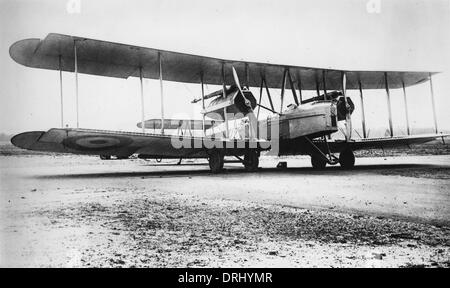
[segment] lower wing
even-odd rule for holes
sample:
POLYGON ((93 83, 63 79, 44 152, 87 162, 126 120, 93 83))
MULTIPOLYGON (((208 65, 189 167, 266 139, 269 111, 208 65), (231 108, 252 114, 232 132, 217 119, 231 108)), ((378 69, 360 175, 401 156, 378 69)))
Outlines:
POLYGON ((405 136, 401 136, 385 138, 377 138, 355 139, 351 141, 347 142, 343 140, 339 140, 331 141, 328 144, 332 152, 340 152, 347 148, 352 150, 371 149, 375 149, 396 147, 407 146, 415 144, 420 144, 432 141, 438 138, 443 138, 449 136, 450 134, 425 134, 427 135, 405 136))
POLYGON ((67 153, 91 155, 112 155, 121 157, 125 157, 135 154, 142 154, 150 157, 167 158, 205 158, 209 157, 208 151, 217 148, 226 148, 226 155, 244 155, 245 151, 249 148, 261 150, 265 150, 269 148, 268 141, 231 140, 227 139, 212 139, 199 137, 179 136, 141 133, 112 131, 85 129, 63 129, 55 128, 47 131, 37 131, 21 133, 13 137, 10 141, 17 147, 30 150, 63 153, 67 153))

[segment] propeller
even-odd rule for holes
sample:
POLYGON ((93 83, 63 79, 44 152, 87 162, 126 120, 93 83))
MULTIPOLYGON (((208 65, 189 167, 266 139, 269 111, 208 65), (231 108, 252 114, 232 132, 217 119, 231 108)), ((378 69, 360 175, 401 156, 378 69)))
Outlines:
POLYGON ((255 115, 251 106, 251 102, 245 96, 240 85, 240 82, 236 71, 234 67, 232 65, 232 71, 234 80, 237 87, 240 93, 244 99, 245 105, 249 108, 250 112, 246 115, 249 119, 251 133, 250 138, 255 138, 256 132, 255 128, 257 124, 257 119, 255 115))
POLYGON ((344 100, 346 108, 346 117, 345 124, 346 128, 346 132, 345 136, 347 142, 348 141, 351 139, 352 130, 352 126, 350 110, 351 108, 347 101, 346 90, 347 77, 345 72, 343 72, 342 83, 343 92, 344 100))

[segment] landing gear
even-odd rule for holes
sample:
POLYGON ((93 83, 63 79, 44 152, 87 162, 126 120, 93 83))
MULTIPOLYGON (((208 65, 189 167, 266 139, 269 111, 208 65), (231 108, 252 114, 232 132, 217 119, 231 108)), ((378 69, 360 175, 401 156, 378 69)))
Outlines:
POLYGON ((311 163, 313 168, 316 169, 324 169, 326 167, 327 161, 322 157, 317 155, 313 155, 312 157, 311 155, 311 163))
POLYGON ((339 156, 339 162, 342 168, 346 169, 350 169, 354 167, 355 161, 355 157, 353 151, 350 149, 346 149, 342 151, 339 156))
POLYGON ((308 137, 304 137, 306 140, 311 146, 314 151, 311 152, 311 163, 313 168, 316 169, 323 169, 325 168, 327 164, 334 165, 338 164, 338 159, 332 153, 328 144, 326 137, 322 137, 322 142, 318 141, 314 142, 310 139, 308 137))
POLYGON ((244 166, 247 171, 252 172, 257 171, 259 164, 259 154, 257 151, 253 150, 249 150, 244 156, 244 166))
POLYGON ((213 151, 212 151, 209 157, 209 166, 212 173, 216 174, 222 171, 223 170, 224 162, 224 154, 219 150, 215 150, 213 151))

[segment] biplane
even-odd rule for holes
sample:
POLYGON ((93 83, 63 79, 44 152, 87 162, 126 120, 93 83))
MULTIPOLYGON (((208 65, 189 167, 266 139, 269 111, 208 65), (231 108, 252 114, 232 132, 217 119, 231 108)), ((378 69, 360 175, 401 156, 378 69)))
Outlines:
POLYGON ((211 171, 215 173, 222 171, 226 158, 235 157, 249 172, 258 169, 260 153, 264 151, 273 155, 310 155, 313 168, 324 168, 328 165, 340 164, 344 168, 352 168, 355 164, 354 150, 406 145, 422 143, 446 136, 438 133, 432 82, 432 76, 437 72, 391 71, 353 71, 304 67, 280 64, 228 60, 134 46, 60 34, 50 34, 44 39, 27 39, 16 42, 10 48, 10 56, 18 63, 28 67, 59 71, 61 99, 61 128, 53 128, 47 131, 35 131, 18 134, 10 141, 17 147, 33 150, 93 155, 98 155, 107 160, 112 156, 122 159, 134 155, 144 159, 180 158, 204 158, 208 160, 211 171), (139 77, 141 87, 140 91, 142 110, 140 123, 141 132, 122 132, 79 128, 78 111, 78 73, 126 79, 130 77, 139 77), (387 101, 389 136, 380 138, 367 138, 363 105, 361 109, 363 134, 361 138, 353 139, 351 117, 355 107, 347 92, 348 88, 358 90, 363 103, 363 89, 380 89, 380 78, 384 86, 387 101), (192 102, 202 104, 202 120, 166 119, 164 115, 163 81, 198 83, 202 89, 202 96, 192 102), (411 135, 406 104, 406 87, 426 82, 430 82, 435 134, 411 135), (62 71, 75 72, 76 106, 76 128, 64 128, 62 71), (145 120, 143 106, 143 78, 159 80, 161 95, 161 118, 145 120), (394 136, 389 89, 404 89, 408 136, 394 136), (338 122, 345 123, 345 140, 332 139, 330 135, 339 131, 338 122), (274 106, 270 89, 280 91, 280 109, 274 106), (218 85, 223 88, 205 96, 204 85, 218 85), (316 95, 309 99, 303 99, 303 91, 315 91, 316 95), (287 105, 285 94, 291 89, 293 104, 287 105), (269 111, 271 115, 260 120, 260 108, 269 111), (251 88, 259 88, 259 99, 252 93, 251 88), (261 105, 265 93, 270 105, 261 105), (176 134, 167 133, 167 130, 178 130, 176 134), (231 123, 235 124, 235 130, 230 129, 231 123))

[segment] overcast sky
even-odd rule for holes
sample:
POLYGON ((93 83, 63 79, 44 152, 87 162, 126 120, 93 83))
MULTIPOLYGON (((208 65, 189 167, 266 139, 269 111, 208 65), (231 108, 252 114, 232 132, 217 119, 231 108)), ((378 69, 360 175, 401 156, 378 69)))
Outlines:
MULTIPOLYGON (((220 58, 350 70, 388 70, 443 71, 434 80, 438 121, 441 129, 450 129, 450 30, 450 1, 365 0, 263 1, 194 1, 80 0, 81 6, 78 12, 75 6, 67 10, 67 0, 0 0, 0 132, 15 133, 31 130, 44 130, 60 126, 59 72, 27 68, 16 63, 10 58, 8 50, 13 42, 26 38, 42 38, 52 32, 220 58)), ((126 80, 85 75, 79 75, 80 127, 134 131, 140 118, 139 81, 133 78, 126 80)), ((200 85, 165 82, 165 105, 166 117, 192 117, 200 119, 200 104, 193 105, 189 102, 200 95, 200 85)), ((419 128, 433 126, 429 84, 408 88, 408 102, 412 127, 419 128)), ((367 92, 365 102, 368 128, 388 127, 385 90, 367 92)), ((160 117, 159 82, 145 79, 145 118, 156 118, 160 117)), ((65 124, 75 127, 75 94, 73 73, 64 73, 65 124)), ((392 91, 394 126, 399 133, 404 133, 405 127, 403 100, 401 91, 392 91)), ((355 128, 360 128, 359 96, 356 90, 349 92, 357 106, 353 116, 355 128)), ((210 92, 217 87, 206 87, 210 92)))

